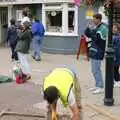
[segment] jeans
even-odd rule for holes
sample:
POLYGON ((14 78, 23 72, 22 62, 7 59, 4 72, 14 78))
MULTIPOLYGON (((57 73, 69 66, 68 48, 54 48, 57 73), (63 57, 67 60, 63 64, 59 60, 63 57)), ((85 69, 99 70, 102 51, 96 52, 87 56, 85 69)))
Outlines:
POLYGON ((18 53, 18 57, 21 64, 23 68, 23 73, 27 74, 31 74, 30 67, 27 60, 27 54, 26 54, 19 52, 18 53))
POLYGON ((12 53, 11 58, 15 60, 18 60, 18 56, 16 50, 15 52, 16 44, 12 44, 10 45, 11 51, 12 53))
POLYGON ((41 46, 43 37, 38 36, 34 36, 32 41, 33 53, 33 57, 37 60, 41 59, 40 58, 41 46))
POLYGON ((120 80, 119 67, 119 65, 114 65, 114 80, 117 82, 119 82, 120 80))
POLYGON ((95 79, 95 83, 96 87, 104 88, 103 87, 103 79, 101 69, 101 60, 99 60, 91 59, 91 63, 92 73, 95 79))

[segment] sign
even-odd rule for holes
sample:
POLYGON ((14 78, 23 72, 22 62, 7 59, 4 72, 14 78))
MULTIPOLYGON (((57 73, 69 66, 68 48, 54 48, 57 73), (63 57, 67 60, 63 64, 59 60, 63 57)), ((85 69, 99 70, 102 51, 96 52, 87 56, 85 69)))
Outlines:
POLYGON ((87 10, 86 13, 86 18, 88 19, 92 19, 94 14, 94 11, 92 10, 87 10))
POLYGON ((16 0, 0 0, 0 2, 16 2, 16 0))

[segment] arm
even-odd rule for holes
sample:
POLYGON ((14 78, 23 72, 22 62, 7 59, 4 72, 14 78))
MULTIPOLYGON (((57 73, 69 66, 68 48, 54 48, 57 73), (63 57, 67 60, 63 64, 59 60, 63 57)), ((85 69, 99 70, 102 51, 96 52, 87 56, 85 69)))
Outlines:
POLYGON ((37 31, 37 26, 33 23, 31 28, 33 36, 37 31))
POLYGON ((9 41, 10 29, 9 27, 7 30, 6 41, 7 43, 9 41))
POLYGON ((80 120, 79 117, 79 110, 76 103, 75 103, 71 106, 70 104, 69 108, 71 109, 72 113, 72 120, 80 120))
POLYGON ((72 89, 71 88, 68 98, 69 107, 72 113, 72 120, 80 120, 80 111, 76 102, 75 96, 72 89))

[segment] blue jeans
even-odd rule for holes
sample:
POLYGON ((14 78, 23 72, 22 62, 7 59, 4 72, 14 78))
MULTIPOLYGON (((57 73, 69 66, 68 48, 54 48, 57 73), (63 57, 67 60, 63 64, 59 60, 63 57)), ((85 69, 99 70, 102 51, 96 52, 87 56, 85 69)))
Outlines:
POLYGON ((34 36, 32 42, 33 53, 33 57, 37 60, 40 59, 41 46, 43 37, 38 36, 34 36))
POLYGON ((92 73, 95 79, 95 81, 96 87, 100 87, 103 88, 103 79, 101 69, 101 60, 99 60, 91 59, 91 63, 92 73))

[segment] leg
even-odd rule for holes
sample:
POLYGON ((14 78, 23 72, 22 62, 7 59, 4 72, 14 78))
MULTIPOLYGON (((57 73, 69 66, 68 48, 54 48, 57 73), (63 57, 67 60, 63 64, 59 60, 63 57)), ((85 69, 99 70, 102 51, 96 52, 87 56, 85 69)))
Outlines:
POLYGON ((97 60, 91 59, 91 63, 92 73, 95 79, 96 87, 104 88, 103 87, 103 81, 101 69, 101 60, 97 60))
POLYGON ((41 37, 37 36, 36 39, 36 60, 40 60, 40 54, 42 41, 43 37, 41 37))
POLYGON ((22 53, 18 52, 18 56, 21 64, 24 70, 25 74, 31 75, 29 74, 31 74, 30 67, 27 60, 27 55, 22 53))
POLYGON ((114 68, 114 78, 116 82, 120 81, 119 74, 119 66, 115 65, 114 68))
POLYGON ((12 53, 12 57, 11 58, 17 61, 18 60, 18 56, 16 51, 15 50, 16 44, 13 45, 13 44, 10 45, 12 53))
POLYGON ((35 59, 38 60, 40 60, 40 48, 41 46, 40 41, 36 41, 36 55, 35 59))
POLYGON ((14 48, 12 44, 10 45, 11 51, 11 55, 12 53, 11 58, 13 61, 14 57, 14 48))

